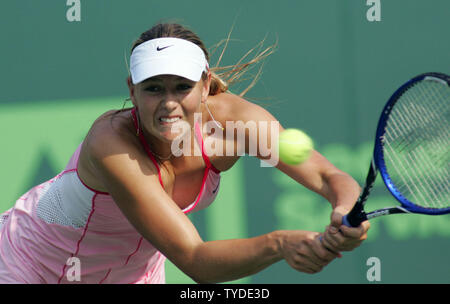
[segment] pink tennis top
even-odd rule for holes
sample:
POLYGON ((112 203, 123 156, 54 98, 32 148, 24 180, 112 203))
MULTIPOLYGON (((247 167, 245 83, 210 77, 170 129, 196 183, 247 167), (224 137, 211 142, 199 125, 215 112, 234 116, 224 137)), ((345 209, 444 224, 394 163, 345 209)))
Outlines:
MULTIPOLYGON (((72 156, 65 169, 55 177, 31 189, 16 201, 15 206, 0 215, 0 283, 159 283, 165 283, 164 263, 166 258, 150 243, 141 236, 129 222, 108 193, 96 191, 83 184, 78 175, 77 166, 82 144, 80 144, 72 156)), ((203 158, 206 165, 201 189, 196 198, 183 212, 188 213, 200 210, 210 205, 217 195, 220 182, 220 172, 214 168, 204 151, 201 126, 195 123, 195 136, 201 148, 203 158)), ((141 132, 139 132, 142 144, 158 170, 160 183, 163 188, 159 166, 141 132)), ((134 108, 132 113, 137 129, 134 108)))

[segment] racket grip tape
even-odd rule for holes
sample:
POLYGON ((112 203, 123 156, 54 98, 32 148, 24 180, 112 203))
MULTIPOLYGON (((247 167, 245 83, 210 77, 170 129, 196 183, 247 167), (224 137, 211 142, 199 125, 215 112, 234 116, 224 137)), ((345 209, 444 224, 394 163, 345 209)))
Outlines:
POLYGON ((342 220, 342 224, 349 227, 358 227, 362 222, 367 220, 367 216, 363 209, 362 204, 357 203, 354 207, 348 214, 343 216, 342 220))
POLYGON ((348 215, 344 215, 342 219, 342 224, 349 227, 353 227, 348 220, 348 215))

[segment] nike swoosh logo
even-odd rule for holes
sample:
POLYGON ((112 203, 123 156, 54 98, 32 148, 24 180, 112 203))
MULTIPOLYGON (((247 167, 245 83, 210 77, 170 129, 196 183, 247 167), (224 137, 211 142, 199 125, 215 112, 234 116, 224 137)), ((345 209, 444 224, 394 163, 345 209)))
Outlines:
POLYGON ((157 46, 157 51, 160 51, 172 46, 174 45, 168 45, 170 46, 161 47, 157 46))

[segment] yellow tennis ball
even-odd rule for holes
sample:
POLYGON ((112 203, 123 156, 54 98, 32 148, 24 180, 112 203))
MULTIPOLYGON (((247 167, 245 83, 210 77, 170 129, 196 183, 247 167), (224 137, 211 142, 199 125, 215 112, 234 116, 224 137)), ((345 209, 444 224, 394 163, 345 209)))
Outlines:
POLYGON ((310 137, 302 131, 292 128, 290 129, 286 129, 279 134, 279 156, 281 161, 287 164, 296 165, 301 163, 307 160, 310 156, 313 149, 313 143, 310 137))

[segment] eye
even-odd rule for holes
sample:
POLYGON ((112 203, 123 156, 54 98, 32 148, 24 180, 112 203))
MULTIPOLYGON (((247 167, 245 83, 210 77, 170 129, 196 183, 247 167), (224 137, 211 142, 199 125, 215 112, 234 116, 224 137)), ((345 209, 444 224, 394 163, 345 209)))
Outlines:
POLYGON ((161 92, 162 91, 162 87, 160 85, 152 84, 153 85, 148 85, 144 90, 148 92, 155 93, 161 92))
POLYGON ((190 84, 186 83, 182 83, 177 85, 177 90, 182 91, 188 91, 192 89, 194 87, 190 84))

